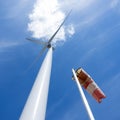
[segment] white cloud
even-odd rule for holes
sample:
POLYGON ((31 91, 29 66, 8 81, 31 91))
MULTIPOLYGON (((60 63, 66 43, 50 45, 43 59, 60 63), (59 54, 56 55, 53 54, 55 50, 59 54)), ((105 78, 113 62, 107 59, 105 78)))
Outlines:
POLYGON ((74 26, 72 24, 67 27, 67 32, 70 34, 68 35, 73 35, 75 33, 74 26))
POLYGON ((96 1, 94 0, 64 0, 62 3, 62 5, 64 9, 73 8, 75 10, 83 10, 88 7, 93 3, 96 1))
POLYGON ((112 0, 110 4, 110 8, 114 10, 117 14, 120 14, 120 0, 112 0))
POLYGON ((17 18, 22 16, 30 4, 31 0, 22 0, 18 1, 9 1, 11 2, 8 1, 3 5, 5 9, 3 10, 5 10, 4 14, 5 15, 1 17, 5 19, 9 19, 13 18, 17 19, 17 18))
MULTIPOLYGON (((76 11, 77 9, 79 13, 80 18, 79 16, 80 21, 76 22, 76 26, 74 27, 81 29, 85 28, 87 26, 97 24, 95 23, 102 19, 106 17, 105 13, 106 14, 109 14, 106 12, 109 12, 112 8, 113 10, 113 8, 117 10, 117 13, 120 9, 119 10, 120 6, 119 8, 120 4, 120 1, 119 0, 115 0, 105 1, 103 6, 103 1, 97 0, 99 1, 92 0, 88 0, 88 2, 85 0, 86 1, 81 0, 81 3, 75 6, 77 7, 75 7, 76 11), (81 4, 81 8, 80 6, 81 4), (98 6, 100 7, 97 7, 98 6)), ((79 1, 76 0, 74 1, 78 1, 76 2, 76 5, 77 3, 79 1)))
POLYGON ((114 101, 112 100, 118 99, 116 98, 120 95, 119 94, 115 94, 117 90, 118 92, 119 88, 119 82, 120 76, 120 72, 115 74, 111 77, 107 79, 109 80, 105 83, 107 84, 104 84, 104 88, 105 90, 103 91, 106 91, 107 96, 112 96, 112 99, 109 99, 109 101, 114 101))
MULTIPOLYGON (((28 23, 28 30, 32 32, 32 36, 36 38, 38 38, 49 39, 57 29, 65 17, 65 15, 61 9, 60 8, 60 2, 59 4, 57 0, 50 0, 52 1, 44 0, 37 0, 37 1, 34 6, 34 8, 31 14, 29 15, 30 23, 28 23)), ((66 39, 66 34, 73 35, 74 33, 74 28, 71 24, 71 28, 70 26, 68 27, 63 26, 60 30, 56 36, 54 40, 54 44, 55 43, 59 41, 65 41, 66 39), (66 30, 65 28, 67 28, 67 32, 66 30)))
POLYGON ((0 44, 0 46, 1 44, 0 49, 5 48, 11 47, 15 46, 19 44, 18 42, 9 42, 1 41, 0 44))
POLYGON ((111 8, 113 8, 117 6, 120 2, 119 0, 112 0, 111 4, 110 5, 111 8))
POLYGON ((62 1, 58 0, 51 0, 51 2, 50 2, 47 0, 37 0, 37 1, 34 6, 34 8, 31 14, 29 15, 30 21, 28 25, 28 30, 32 32, 32 36, 36 38, 43 38, 48 40, 56 30, 61 23, 65 16, 64 12, 62 11, 68 11, 73 8, 73 10, 72 14, 69 19, 75 20, 74 26, 73 25, 63 26, 59 32, 58 33, 53 42, 55 43, 58 41, 66 41, 66 36, 67 36, 71 37, 75 32, 75 30, 84 28, 87 26, 95 24, 101 17, 101 15, 103 19, 103 15, 110 10, 110 9, 118 6, 119 0, 112 0, 109 2, 106 1, 104 6, 103 7, 103 2, 94 0, 66 0, 62 1), (96 6, 101 6, 98 8, 96 8, 96 6), (75 14, 76 18, 76 20, 74 17, 75 14), (79 11, 79 15, 78 13, 79 11), (98 10, 95 10, 96 9, 98 10))
POLYGON ((81 65, 85 63, 85 62, 90 60, 90 59, 96 51, 96 48, 94 47, 92 48, 91 48, 84 54, 85 55, 80 58, 81 64, 81 65))
POLYGON ((0 48, 0 52, 2 52, 8 49, 9 48, 11 48, 20 44, 17 42, 10 42, 6 41, 8 42, 2 41, 0 41, 0 46, 1 44, 0 48))

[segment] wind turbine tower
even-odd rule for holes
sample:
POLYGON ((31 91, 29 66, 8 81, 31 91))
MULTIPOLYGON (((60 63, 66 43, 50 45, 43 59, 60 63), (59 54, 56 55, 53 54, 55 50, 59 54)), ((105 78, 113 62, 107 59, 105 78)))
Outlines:
POLYGON ((52 65, 52 58, 53 48, 51 43, 54 38, 60 29, 61 28, 68 17, 70 15, 71 11, 70 11, 56 31, 48 41, 49 42, 44 42, 43 44, 43 42, 38 40, 34 40, 30 38, 27 38, 27 40, 34 42, 38 44, 42 44, 44 45, 37 58, 34 62, 41 56, 44 51, 48 48, 48 51, 40 69, 37 76, 31 91, 28 98, 21 115, 19 119, 20 120, 45 120, 45 116, 46 110, 47 102, 49 87, 50 78, 52 65))

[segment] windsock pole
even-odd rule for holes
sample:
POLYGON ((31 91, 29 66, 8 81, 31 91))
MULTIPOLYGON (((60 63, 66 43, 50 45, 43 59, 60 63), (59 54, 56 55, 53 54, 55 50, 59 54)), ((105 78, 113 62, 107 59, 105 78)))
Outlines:
POLYGON ((87 112, 90 119, 91 120, 95 120, 95 119, 89 105, 84 93, 80 84, 77 77, 75 72, 73 68, 72 71, 77 84, 81 97, 87 112))
POLYGON ((48 52, 45 58, 39 71, 34 84, 31 91, 26 103, 19 120, 45 120, 45 116, 47 103, 48 94, 49 86, 50 76, 51 72, 52 60, 52 47, 51 47, 48 52))

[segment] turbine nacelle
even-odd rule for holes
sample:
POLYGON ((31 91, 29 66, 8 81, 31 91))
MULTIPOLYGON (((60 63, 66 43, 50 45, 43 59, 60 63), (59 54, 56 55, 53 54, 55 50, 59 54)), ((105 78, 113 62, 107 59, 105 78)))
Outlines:
POLYGON ((48 43, 47 48, 51 48, 51 44, 49 44, 48 43))
POLYGON ((54 49, 53 45, 51 43, 38 40, 31 38, 25 38, 28 40, 35 43, 40 45, 45 46, 48 48, 52 48, 51 47, 54 49))

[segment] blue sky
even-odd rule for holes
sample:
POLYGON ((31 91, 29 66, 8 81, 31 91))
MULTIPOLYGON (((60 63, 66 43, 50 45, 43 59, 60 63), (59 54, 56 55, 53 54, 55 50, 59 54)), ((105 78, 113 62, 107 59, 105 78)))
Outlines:
MULTIPOLYGON (((59 21, 66 15, 70 8, 73 8, 73 12, 65 24, 66 25, 63 29, 59 34, 58 38, 54 43, 56 46, 53 56, 53 61, 52 70, 49 93, 47 110, 46 115, 46 120, 87 120, 88 118, 84 107, 77 87, 75 82, 71 80, 72 73, 71 69, 74 68, 83 67, 92 77, 102 90, 103 90, 107 97, 100 105, 85 91, 84 91, 93 112, 96 120, 119 120, 120 116, 119 112, 120 106, 119 102, 120 100, 120 92, 119 88, 120 80, 120 63, 119 65, 120 57, 119 53, 120 45, 120 0, 97 0, 99 1, 91 0, 70 0, 66 0, 63 2, 60 0, 58 0, 57 3, 60 7, 58 12, 61 12, 60 17, 56 15, 56 19, 59 21), (67 31, 68 30, 73 30, 72 33, 67 31), (70 24, 72 27, 68 28, 70 24), (63 44, 58 45, 59 42, 63 44)), ((43 36, 42 32, 47 29, 42 28, 41 34, 39 32, 40 30, 36 28, 29 28, 29 24, 33 24, 31 23, 35 20, 34 16, 30 17, 34 12, 34 10, 39 2, 39 0, 36 1, 32 0, 25 0, 17 1, 14 0, 10 1, 0 1, 0 69, 0 120, 15 120, 19 119, 19 118, 37 74, 37 73, 44 58, 45 52, 41 57, 37 63, 27 72, 25 72, 29 66, 35 58, 39 52, 42 46, 37 45, 25 40, 27 36, 39 38, 39 34, 44 38, 49 38, 51 29, 50 27, 53 24, 47 23, 47 24, 50 30, 46 31, 49 33, 43 36)), ((51 2, 56 2, 56 0, 51 0, 51 2)), ((41 10, 46 6, 42 6, 41 10)), ((46 21, 48 18, 44 16, 46 21)), ((50 8, 53 9, 54 5, 50 8)))

